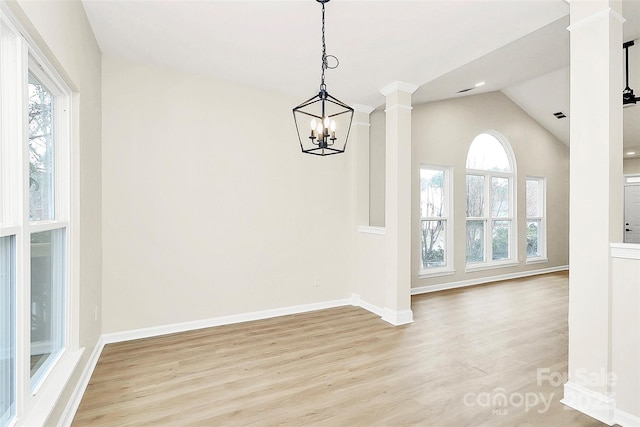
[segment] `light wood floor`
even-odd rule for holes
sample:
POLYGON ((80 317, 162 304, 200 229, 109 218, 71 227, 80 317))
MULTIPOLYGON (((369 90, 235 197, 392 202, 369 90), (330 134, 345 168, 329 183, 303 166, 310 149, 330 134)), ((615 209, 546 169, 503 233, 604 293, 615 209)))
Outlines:
POLYGON ((413 297, 414 324, 394 328, 362 308, 346 307, 109 345, 105 347, 74 420, 74 426, 124 426, 143 425, 166 426, 447 426, 599 426, 603 424, 561 405, 562 385, 554 387, 545 381, 537 385, 537 368, 547 368, 552 372, 567 373, 567 320, 568 278, 565 272, 413 297), (533 403, 535 395, 539 405, 526 409, 520 399, 533 403), (505 395, 510 403, 501 406, 498 396, 505 395), (552 400, 547 411, 541 399, 552 400))

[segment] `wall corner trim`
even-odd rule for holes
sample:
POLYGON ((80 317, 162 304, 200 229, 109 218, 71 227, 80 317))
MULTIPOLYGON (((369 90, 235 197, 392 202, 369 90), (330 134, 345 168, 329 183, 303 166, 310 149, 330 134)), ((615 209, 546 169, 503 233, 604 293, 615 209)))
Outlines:
POLYGON ((565 405, 600 421, 610 426, 615 424, 614 416, 615 408, 615 399, 611 396, 607 396, 600 393, 597 393, 582 386, 571 382, 564 383, 564 398, 560 401, 565 405))

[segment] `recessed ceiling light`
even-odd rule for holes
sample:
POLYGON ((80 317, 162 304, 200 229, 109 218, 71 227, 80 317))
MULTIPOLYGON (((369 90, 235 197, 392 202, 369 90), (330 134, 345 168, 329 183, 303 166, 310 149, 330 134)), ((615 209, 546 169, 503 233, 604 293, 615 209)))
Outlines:
POLYGON ((476 83, 473 87, 466 88, 459 91, 456 93, 462 93, 467 92, 484 85, 485 84, 484 80, 483 82, 476 83))
POLYGON ((625 154, 629 155, 634 155, 637 153, 634 151, 630 151, 625 154))

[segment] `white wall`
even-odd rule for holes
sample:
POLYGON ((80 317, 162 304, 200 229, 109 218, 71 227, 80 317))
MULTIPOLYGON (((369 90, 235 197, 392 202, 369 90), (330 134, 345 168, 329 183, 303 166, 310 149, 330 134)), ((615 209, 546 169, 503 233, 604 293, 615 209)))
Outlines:
POLYGON ((348 297, 350 293, 351 230, 349 154, 324 158, 301 154, 290 110, 301 100, 165 68, 105 57, 103 61, 103 137, 104 333, 150 327, 348 297), (321 286, 313 286, 317 276, 321 286))
POLYGON ((616 411, 623 411, 640 419, 640 245, 624 244, 613 244, 612 249, 612 291, 611 302, 612 306, 611 331, 612 365, 611 370, 616 376, 616 380, 612 383, 615 394, 616 411))
MULTIPOLYGON (((554 137, 502 93, 494 92, 413 106, 412 115, 412 175, 412 239, 412 287, 421 287, 531 270, 568 265, 569 149, 554 137), (505 136, 511 145, 517 162, 518 253, 520 262, 518 266, 470 273, 465 273, 466 256, 465 251, 465 166, 467 151, 474 137, 487 130, 494 130, 505 136), (453 167, 454 199, 454 248, 454 275, 434 278, 419 279, 419 171, 420 164, 428 164, 453 167), (526 265, 524 261, 526 254, 524 185, 527 176, 545 177, 547 185, 547 204, 548 263, 526 265)), ((372 114, 371 150, 385 143, 373 130, 380 127, 384 116, 372 114)), ((372 166, 371 175, 385 172, 372 166)), ((379 213, 371 212, 371 218, 379 217, 379 213)), ((372 210, 380 209, 378 205, 371 204, 372 210)), ((371 192, 379 191, 373 185, 373 178, 371 192)))
POLYGON ((73 91, 72 116, 72 138, 79 150, 79 231, 79 287, 80 320, 79 345, 87 349, 50 419, 52 426, 60 415, 101 333, 100 315, 94 320, 94 309, 101 306, 102 245, 101 224, 101 62, 101 53, 80 2, 62 1, 10 1, 9 5, 17 17, 73 91))
POLYGON ((379 308, 380 314, 385 306, 385 269, 386 265, 385 254, 385 234, 374 234, 370 231, 362 231, 357 233, 355 249, 356 256, 354 260, 355 277, 353 291, 356 294, 360 296, 361 300, 369 304, 374 307, 373 311, 376 312, 379 308))

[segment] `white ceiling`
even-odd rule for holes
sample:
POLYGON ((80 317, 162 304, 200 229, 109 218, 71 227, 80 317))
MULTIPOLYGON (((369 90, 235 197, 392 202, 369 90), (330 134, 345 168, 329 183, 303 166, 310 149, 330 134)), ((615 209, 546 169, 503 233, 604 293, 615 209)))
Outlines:
MULTIPOLYGON (((501 90, 563 142, 568 143, 568 119, 558 120, 551 113, 562 110, 569 116, 568 82, 569 40, 567 32, 569 7, 564 0, 431 0, 427 1, 381 0, 333 0, 326 5, 326 31, 327 53, 339 57, 340 67, 327 71, 326 79, 329 92, 349 104, 361 104, 379 108, 385 101, 379 90, 397 79, 421 86, 414 96, 415 103, 461 96, 457 92, 484 80, 486 84, 463 95, 501 90)), ((321 6, 314 0, 141 1, 83 0, 84 6, 103 54, 152 63, 293 95, 303 101, 318 90, 320 74, 321 40, 320 26, 321 6)), ((625 40, 640 37, 640 1, 625 0, 625 40)), ((625 109, 625 121, 640 124, 640 106, 625 109), (626 118, 637 113, 638 120, 626 118)), ((640 132, 625 130, 625 140, 640 132)))
MULTIPOLYGON (((569 121, 570 117, 569 98, 569 36, 567 30, 550 25, 538 32, 548 31, 548 33, 557 32, 557 41, 562 40, 562 54, 566 59, 565 66, 550 72, 517 84, 504 86, 503 92, 561 141, 569 146, 569 121), (568 117, 564 119, 557 119, 552 113, 563 111, 568 117)), ((626 158, 640 157, 640 105, 624 109, 624 139, 625 153, 633 151, 633 155, 625 155, 626 158)), ((624 41, 640 39, 640 0, 623 0, 623 14, 626 20, 624 27, 624 41)), ((640 42, 629 49, 630 85, 638 95, 640 91, 640 42)), ((546 58, 545 55, 538 58, 546 58)))

